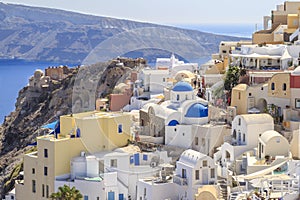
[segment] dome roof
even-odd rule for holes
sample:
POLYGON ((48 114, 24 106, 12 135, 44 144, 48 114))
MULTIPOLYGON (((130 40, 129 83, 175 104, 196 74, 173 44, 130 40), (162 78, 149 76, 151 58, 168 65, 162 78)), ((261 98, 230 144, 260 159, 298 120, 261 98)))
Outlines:
POLYGON ((195 118, 204 117, 208 117, 208 107, 203 105, 203 104, 200 103, 196 103, 191 106, 190 106, 188 110, 187 109, 186 117, 195 118))
POLYGON ((260 136, 262 137, 260 137, 263 143, 266 144, 273 138, 277 137, 278 138, 284 138, 283 136, 276 131, 272 130, 270 130, 265 132, 260 136))
POLYGON ((193 88, 192 87, 189 83, 181 81, 177 83, 176 83, 172 90, 173 91, 180 92, 184 92, 193 91, 193 88))

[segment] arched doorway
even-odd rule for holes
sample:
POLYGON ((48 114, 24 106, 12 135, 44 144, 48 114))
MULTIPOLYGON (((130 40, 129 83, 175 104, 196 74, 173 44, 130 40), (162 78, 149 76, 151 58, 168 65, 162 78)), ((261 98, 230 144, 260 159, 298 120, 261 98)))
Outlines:
POLYGON ((262 98, 258 100, 258 102, 257 106, 261 113, 266 113, 267 105, 267 101, 264 99, 262 98))

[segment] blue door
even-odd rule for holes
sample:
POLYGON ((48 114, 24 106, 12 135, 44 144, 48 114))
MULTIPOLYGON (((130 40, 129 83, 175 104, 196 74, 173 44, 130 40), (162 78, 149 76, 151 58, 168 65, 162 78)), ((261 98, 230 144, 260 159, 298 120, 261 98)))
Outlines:
POLYGON ((134 154, 134 161, 135 165, 140 165, 139 156, 138 152, 137 154, 134 154))
POLYGON ((124 200, 124 194, 119 194, 119 200, 124 200))
POLYGON ((115 196, 114 192, 108 192, 108 200, 115 200, 115 196))

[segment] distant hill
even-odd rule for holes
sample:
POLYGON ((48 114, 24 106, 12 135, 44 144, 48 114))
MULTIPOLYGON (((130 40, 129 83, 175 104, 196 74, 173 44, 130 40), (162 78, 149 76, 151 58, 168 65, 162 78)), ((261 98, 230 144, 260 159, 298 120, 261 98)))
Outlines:
POLYGON ((150 56, 149 51, 157 55, 155 48, 169 51, 173 51, 183 57, 190 55, 195 58, 196 57, 208 56, 218 51, 219 41, 240 40, 241 38, 219 35, 192 30, 182 29, 173 27, 154 24, 137 22, 126 20, 87 15, 61 10, 0 3, 0 58, 17 58, 29 60, 50 61, 73 63, 82 62, 90 53, 94 49, 101 44, 99 54, 104 56, 109 51, 116 51, 103 58, 108 60, 110 55, 126 54, 130 52, 131 56, 145 55, 140 50, 135 48, 141 44, 141 49, 148 49, 146 55, 150 56), (141 30, 137 32, 143 38, 138 38, 136 32, 132 34, 133 30, 141 30), (130 43, 134 42, 135 46, 130 43), (138 54, 134 54, 135 50, 138 54), (144 29, 146 29, 146 35, 144 29))

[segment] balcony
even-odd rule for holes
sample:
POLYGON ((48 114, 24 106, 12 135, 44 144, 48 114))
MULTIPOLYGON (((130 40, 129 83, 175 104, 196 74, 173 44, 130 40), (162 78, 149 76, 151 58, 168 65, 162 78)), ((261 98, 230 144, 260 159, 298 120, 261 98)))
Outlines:
POLYGON ((173 178, 173 182, 181 186, 183 186, 188 185, 187 180, 187 178, 183 178, 178 176, 179 175, 175 175, 173 178))

